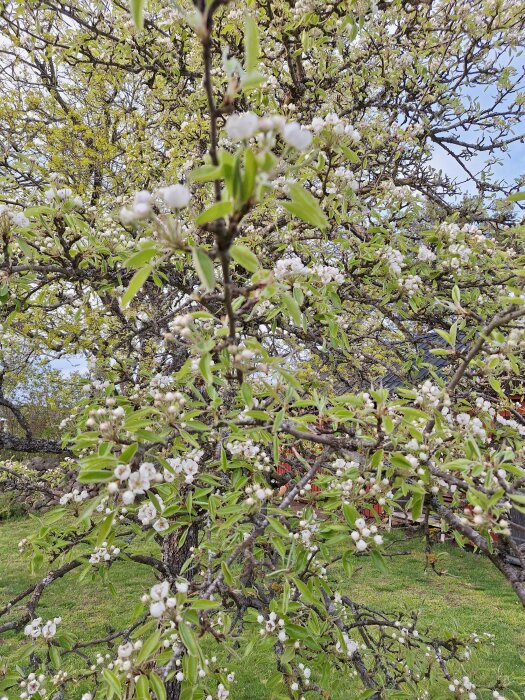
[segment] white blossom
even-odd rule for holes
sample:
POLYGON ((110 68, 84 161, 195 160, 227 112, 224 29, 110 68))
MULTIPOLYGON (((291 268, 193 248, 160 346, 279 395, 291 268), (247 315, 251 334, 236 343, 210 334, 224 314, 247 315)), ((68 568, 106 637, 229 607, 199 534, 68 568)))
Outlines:
POLYGON ((290 122, 285 125, 282 130, 282 136, 285 142, 300 151, 306 150, 310 145, 312 141, 312 134, 307 130, 302 128, 300 124, 296 122, 290 122))
POLYGON ((234 114, 228 117, 225 128, 227 134, 232 140, 237 141, 247 140, 253 136, 258 129, 259 123, 259 119, 252 111, 240 114, 234 114))
POLYGON ((191 193, 187 187, 181 184, 175 184, 161 189, 160 193, 164 202, 169 209, 179 209, 187 207, 191 199, 191 193))

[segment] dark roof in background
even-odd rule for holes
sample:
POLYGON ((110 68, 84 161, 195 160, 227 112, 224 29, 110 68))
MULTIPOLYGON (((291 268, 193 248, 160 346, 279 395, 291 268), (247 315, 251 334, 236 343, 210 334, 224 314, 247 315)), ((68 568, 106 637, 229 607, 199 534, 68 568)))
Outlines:
MULTIPOLYGON (((401 374, 401 365, 398 370, 393 368, 382 376, 377 378, 377 384, 392 391, 408 383, 413 384, 420 384, 434 372, 441 377, 446 377, 446 368, 450 365, 451 355, 444 356, 436 355, 430 352, 434 349, 450 349, 450 345, 435 331, 430 332, 413 337, 410 341, 404 340, 390 344, 399 353, 404 353, 407 360, 413 357, 413 367, 405 374, 401 374)), ((359 390, 357 385, 349 379, 341 379, 333 384, 335 394, 339 396, 347 392, 359 390)), ((465 342, 466 333, 458 332, 457 336, 456 349, 460 351, 465 350, 470 343, 465 342)))
MULTIPOLYGON (((450 349, 450 345, 435 331, 415 337, 411 343, 404 341, 399 344, 398 348, 407 347, 407 356, 414 354, 419 361, 425 366, 416 367, 409 377, 403 378, 394 371, 387 372, 380 380, 382 387, 394 390, 403 385, 408 379, 412 382, 420 383, 430 376, 433 370, 440 378, 446 375, 445 371, 451 360, 451 356, 436 355, 430 352, 434 349, 450 349)), ((457 336, 456 349, 461 351, 469 346, 465 341, 465 333, 460 332, 457 336)))

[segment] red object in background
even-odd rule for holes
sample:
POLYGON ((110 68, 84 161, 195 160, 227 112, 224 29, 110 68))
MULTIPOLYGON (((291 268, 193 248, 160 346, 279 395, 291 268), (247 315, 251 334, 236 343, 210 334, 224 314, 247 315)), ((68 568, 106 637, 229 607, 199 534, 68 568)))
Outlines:
MULTIPOLYGON (((280 461, 276 468, 277 473, 280 474, 292 473, 293 469, 291 465, 284 461, 280 461)), ((321 489, 316 485, 312 484, 311 492, 320 492, 321 489)), ((291 454, 291 450, 282 450, 283 455, 291 454)), ((286 487, 287 489, 287 484, 286 487)))
MULTIPOLYGON (((377 503, 373 505, 373 510, 368 509, 364 508, 361 513, 365 518, 371 518, 375 517, 374 512, 382 516, 384 515, 384 508, 377 503)), ((370 486, 367 486, 365 490, 368 492, 370 490, 370 486)))
MULTIPOLYGON (((386 516, 382 506, 377 503, 373 505, 373 510, 365 508, 361 511, 364 518, 375 518, 374 512, 381 517, 386 516)), ((516 406, 516 411, 525 416, 525 404, 523 396, 510 396, 509 398, 516 406)), ((280 461, 276 468, 276 472, 280 474, 293 473, 293 467, 288 463, 284 461, 280 461)), ((502 410, 498 414, 506 418, 512 417, 512 413, 508 410, 502 410)), ((313 484, 311 491, 318 494, 321 490, 317 485, 313 484)), ((291 449, 281 450, 283 455, 289 454, 293 453, 291 449)), ((449 495, 448 500, 452 500, 451 494, 449 495)), ((498 536, 492 535, 493 539, 494 539, 498 536)), ((287 485, 283 488, 287 489, 287 485)), ((370 487, 367 487, 367 492, 370 487)))

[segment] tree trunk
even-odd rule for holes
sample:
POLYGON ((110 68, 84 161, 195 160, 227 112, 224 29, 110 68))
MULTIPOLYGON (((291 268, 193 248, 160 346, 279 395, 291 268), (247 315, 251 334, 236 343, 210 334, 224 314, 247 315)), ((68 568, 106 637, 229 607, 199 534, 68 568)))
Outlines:
MULTIPOLYGON (((194 523, 190 527, 186 538, 183 544, 179 548, 178 543, 182 534, 183 530, 178 530, 163 539, 162 558, 164 563, 173 577, 179 576, 185 563, 191 555, 191 548, 196 548, 198 544, 198 524, 194 523)), ((179 700, 180 697, 181 685, 176 679, 166 682, 166 700, 179 700)), ((183 576, 187 579, 193 578, 195 571, 194 567, 190 566, 184 571, 183 576)))

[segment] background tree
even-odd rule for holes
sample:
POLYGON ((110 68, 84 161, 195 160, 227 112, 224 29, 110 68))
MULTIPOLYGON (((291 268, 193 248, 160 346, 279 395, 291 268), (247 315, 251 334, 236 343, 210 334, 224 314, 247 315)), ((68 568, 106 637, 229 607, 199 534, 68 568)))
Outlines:
MULTIPOLYGON (((133 6, 138 30, 120 4, 40 2, 2 5, 4 98, 0 121, 3 138, 2 314, 5 339, 42 351, 85 353, 92 376, 60 440, 18 445, 9 431, 0 432, 0 446, 75 454, 88 499, 65 492, 55 524, 28 541, 35 560, 53 560, 53 571, 4 608, 0 631, 22 630, 35 642, 21 649, 19 665, 5 683, 9 692, 45 697, 58 688, 74 697, 76 683, 86 679, 96 697, 227 698, 232 681, 217 662, 206 663, 202 643, 227 649, 229 635, 251 630, 273 641, 276 658, 275 697, 322 697, 329 672, 357 673, 366 697, 479 697, 460 665, 471 653, 461 638, 442 640, 419 634, 414 618, 392 620, 335 589, 330 570, 342 559, 350 579, 354 558, 370 554, 382 569, 384 520, 366 524, 361 513, 378 502, 390 514, 405 500, 416 520, 425 507, 460 544, 471 543, 490 558, 525 603, 523 570, 509 565, 509 556, 525 564, 509 530, 509 509, 523 505, 523 419, 509 397, 523 394, 523 230, 517 223, 521 178, 508 185, 490 167, 511 144, 523 138, 523 71, 518 54, 523 39, 524 5, 500 2, 382 3, 250 2, 248 8, 218 0, 168 7, 152 3, 145 16, 133 6), (120 633, 90 643, 95 648, 120 642, 113 659, 92 665, 89 655, 75 677, 59 675, 60 653, 80 650, 80 642, 38 619, 42 591, 65 575, 103 579, 117 556, 149 564, 160 579, 120 633), (419 386, 409 381, 420 340, 431 333, 448 369, 419 386), (431 164, 439 147, 465 171, 464 182, 453 181, 431 164), (381 387, 381 377, 392 367, 405 387, 393 395, 381 387), (274 469, 285 450, 293 471, 278 477, 274 469), (324 671, 313 679, 308 663, 322 657, 324 671), (161 547, 161 558, 150 555, 153 537, 161 547)), ((480 690, 500 698, 498 687, 480 690)))

